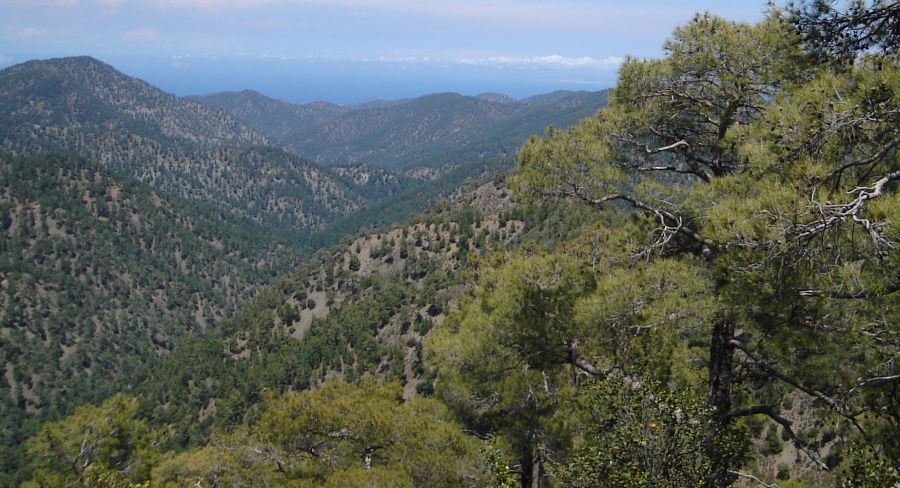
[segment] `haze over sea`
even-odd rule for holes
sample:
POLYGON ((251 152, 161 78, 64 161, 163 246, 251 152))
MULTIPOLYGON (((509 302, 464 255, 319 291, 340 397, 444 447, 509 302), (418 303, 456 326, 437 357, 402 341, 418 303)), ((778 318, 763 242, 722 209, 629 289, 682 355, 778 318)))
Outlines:
POLYGON ((293 102, 320 100, 344 103, 412 97, 433 92, 453 91, 471 95, 490 91, 520 97, 561 89, 596 90, 614 85, 617 67, 625 56, 659 57, 666 34, 697 11, 710 10, 732 20, 757 21, 764 13, 758 2, 691 0, 676 3, 660 0, 642 1, 623 6, 604 0, 464 0, 455 2, 419 0, 0 0, 4 14, 0 26, 0 68, 35 58, 91 55, 180 96, 230 90, 252 89, 293 102))

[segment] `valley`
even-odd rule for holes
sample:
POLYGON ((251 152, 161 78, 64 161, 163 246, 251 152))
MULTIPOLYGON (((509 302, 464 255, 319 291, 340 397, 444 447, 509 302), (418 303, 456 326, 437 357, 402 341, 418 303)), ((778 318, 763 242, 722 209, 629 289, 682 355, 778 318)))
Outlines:
MULTIPOLYGON (((299 155, 280 132, 284 126, 313 129, 352 109, 320 104, 293 106, 255 95, 252 113, 231 108, 227 113, 167 94, 94 59, 83 57, 30 62, 0 71, 0 106, 3 231, 2 288, 4 375, 2 402, 3 471, 14 477, 24 462, 23 442, 41 421, 72 413, 73 406, 101 401, 115 393, 131 392, 168 406, 154 414, 178 427, 179 442, 192 444, 208 438, 211 427, 232 421, 221 413, 247 408, 264 385, 312 385, 335 373, 349 379, 390 366, 395 378, 406 377, 408 394, 423 374, 420 356, 425 324, 435 318, 424 301, 461 283, 447 274, 462 269, 466 251, 493 239, 493 248, 516 237, 515 230, 479 229, 477 245, 471 216, 463 231, 449 223, 371 234, 351 246, 318 250, 362 229, 391 228, 465 185, 500 174, 511 166, 510 156, 491 159, 450 159, 432 167, 409 166, 406 173, 372 163, 321 167, 299 155), (365 356, 332 356, 325 345, 345 340, 369 348, 365 356), (260 366, 278 357, 292 364, 288 378, 260 366), (370 336, 367 321, 375 317, 392 325, 390 334, 370 336), (414 317, 419 317, 413 332, 393 330, 414 317), (411 296, 404 287, 431 283, 411 296), (361 263, 353 271, 342 253, 361 263), (352 361, 353 369, 333 369, 352 361), (259 125, 263 112, 270 125, 259 125)), ((454 103, 432 106, 431 111, 455 113, 454 103)), ((378 110, 407 102, 372 104, 359 110, 378 110)), ((412 121, 430 115, 409 111, 403 116, 412 121)), ((229 98, 215 94, 202 101, 229 98)))

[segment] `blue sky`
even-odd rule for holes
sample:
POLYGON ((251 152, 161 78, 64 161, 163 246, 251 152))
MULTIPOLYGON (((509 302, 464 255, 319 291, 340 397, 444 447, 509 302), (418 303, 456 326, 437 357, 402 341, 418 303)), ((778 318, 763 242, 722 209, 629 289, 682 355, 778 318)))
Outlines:
POLYGON ((708 10, 731 20, 757 21, 766 9, 764 1, 686 0, 679 1, 533 0, 15 0, 0 0, 0 68, 29 59, 91 54, 125 72, 180 95, 250 88, 278 98, 299 102, 319 100, 347 103, 379 98, 404 98, 443 90, 472 94, 493 91, 520 97, 560 89, 599 89, 614 85, 617 65, 624 56, 659 57, 662 43, 675 26, 688 20, 697 11, 708 10))

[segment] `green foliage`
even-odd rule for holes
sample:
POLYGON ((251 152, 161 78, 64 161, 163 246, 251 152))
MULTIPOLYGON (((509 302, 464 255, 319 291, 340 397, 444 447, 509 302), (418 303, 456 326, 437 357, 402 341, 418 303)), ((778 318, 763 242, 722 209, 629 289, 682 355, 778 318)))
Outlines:
MULTIPOLYGON (((711 470, 710 461, 704 452, 712 422, 710 411, 696 396, 687 391, 675 392, 665 391, 656 386, 638 383, 620 374, 611 374, 604 378, 589 381, 579 389, 578 411, 587 421, 569 457, 551 467, 552 480, 560 486, 581 487, 697 487, 705 485, 711 470)), ((741 453, 743 440, 733 432, 725 434, 729 439, 719 445, 732 451, 729 455, 737 458, 741 453)))
MULTIPOLYGON (((612 475, 599 471, 601 465, 637 483, 629 486, 650 486, 665 473, 686 470, 671 486, 684 486, 690 478, 695 485, 709 476, 709 460, 702 455, 708 441, 710 417, 695 398, 696 374, 672 375, 676 346, 672 337, 690 337, 716 309, 714 302, 703 302, 712 285, 702 271, 677 261, 662 260, 625 270, 589 273, 578 259, 553 254, 524 257, 509 256, 503 265, 483 275, 474 301, 462 304, 428 340, 426 354, 439 373, 436 393, 476 430, 502 435, 510 441, 510 450, 523 472, 546 459, 574 458, 561 464, 554 476, 590 487, 612 475), (595 370, 602 364, 646 378, 680 385, 683 393, 670 401, 661 398, 665 390, 651 391, 632 380, 615 374, 591 389, 572 380, 579 368, 595 370), (673 451, 670 458, 648 452, 626 454, 624 446, 650 431, 646 425, 673 423, 674 410, 681 408, 679 427, 655 441, 655 448, 682 446, 685 451, 673 451), (598 422, 602 415, 622 419, 627 410, 637 417, 624 424, 598 422), (658 469, 631 463, 639 458, 661 462, 658 469), (570 443, 581 440, 588 446, 571 451, 570 443), (640 417, 655 408, 660 410, 653 419, 640 417), (582 394, 589 406, 577 407, 582 394), (609 445, 597 440, 609 435, 609 445), (572 420, 583 414, 584 423, 572 420), (614 424, 623 431, 610 430, 614 424), (595 363, 584 367, 586 359, 595 363), (535 451, 544 453, 536 460, 535 451)), ((736 448, 724 440, 734 435, 725 431, 719 434, 722 452, 736 448)))
POLYGON ((124 487, 138 486, 149 479, 151 467, 158 461, 161 454, 158 447, 164 437, 164 433, 153 429, 138 415, 138 399, 119 394, 110 398, 99 406, 87 405, 77 408, 75 413, 63 420, 45 424, 37 435, 27 442, 27 451, 35 467, 32 483, 36 486, 70 486, 75 483, 87 486, 124 487))
MULTIPOLYGON (((291 275, 257 296, 232 317, 206 333, 177 342, 173 352, 158 362, 153 378, 138 387, 154 406, 152 418, 173 427, 175 444, 182 447, 203 445, 211 441, 211 432, 254 420, 259 417, 259 405, 267 389, 302 391, 335 376, 353 384, 368 373, 385 380, 400 381, 426 395, 433 388, 434 372, 421 366, 420 342, 471 280, 472 272, 465 258, 452 257, 448 251, 450 236, 461 244, 458 209, 442 206, 440 217, 431 218, 443 221, 444 246, 431 245, 427 251, 413 245, 415 224, 403 231, 363 236, 317 253, 291 275), (397 259, 402 238, 410 248, 406 259, 389 266, 384 274, 374 274, 367 265, 351 275, 344 267, 349 255, 372 262, 364 251, 361 256, 354 249, 364 249, 363 243, 395 243, 391 256, 397 259), (317 293, 325 293, 326 316, 309 320, 308 311, 294 305, 304 296, 307 301, 317 293), (412 355, 406 347, 417 347, 412 355)), ((473 213, 462 209, 462 217, 473 213)))
POLYGON ((530 479, 535 468, 541 477, 542 450, 557 450, 567 443, 569 429, 560 405, 573 393, 568 365, 570 349, 576 337, 571 332, 577 298, 592 287, 592 278, 579 267, 577 261, 560 256, 551 255, 527 258, 511 257, 509 263, 483 276, 477 299, 460 306, 459 313, 451 315, 443 325, 429 337, 425 354, 429 363, 438 369, 440 381, 436 384, 436 393, 476 430, 491 433, 500 433, 509 439, 513 455, 522 468, 523 479, 530 479))
POLYGON ((776 478, 780 480, 789 480, 791 476, 790 475, 790 467, 784 463, 780 463, 777 468, 776 478))
POLYGON ((849 471, 841 483, 841 488, 876 488, 900 486, 900 473, 895 465, 888 460, 870 457, 860 450, 855 449, 850 452, 850 462, 849 471))
MULTIPOLYGON (((549 129, 545 137, 531 139, 519 152, 519 167, 511 180, 521 198, 540 205, 560 198, 590 206, 607 216, 566 250, 585 259, 596 272, 597 295, 582 298, 575 318, 586 325, 577 335, 580 351, 655 380, 698 388, 698 378, 708 377, 708 394, 717 430, 729 428, 735 417, 755 413, 778 414, 773 400, 794 386, 827 406, 815 415, 836 414, 862 421, 853 411, 880 412, 865 422, 878 435, 864 438, 896 459, 896 425, 895 371, 896 335, 889 325, 897 321, 897 206, 898 67, 890 48, 861 56, 839 70, 829 70, 804 52, 790 21, 775 11, 756 25, 729 22, 703 13, 675 31, 661 60, 626 60, 608 108, 568 130, 549 129), (690 344, 707 344, 706 358, 691 352, 690 344), (687 358, 707 370, 672 366, 687 358), (633 212, 629 218, 619 217, 622 208, 633 212), (739 374, 738 360, 750 373, 739 374)), ((709 485, 727 485, 730 459, 726 448, 711 441, 704 452, 713 462, 709 485)), ((766 452, 780 451, 780 440, 773 434, 766 452)), ((550 344, 546 355, 554 357, 557 345, 550 344)), ((857 16, 862 10, 857 4, 848 15, 857 16)))
POLYGON ((364 378, 358 387, 334 380, 302 393, 291 392, 272 396, 264 400, 260 419, 243 430, 216 440, 205 447, 169 457, 154 470, 154 483, 164 486, 178 486, 197 479, 208 484, 254 479, 253 484, 267 483, 294 486, 469 486, 479 478, 476 457, 479 441, 462 434, 442 405, 434 400, 418 399, 402 402, 399 384, 378 384, 372 378, 364 378))
POLYGON ((890 55, 897 56, 900 42, 897 26, 897 19, 900 14, 900 7, 894 2, 883 0, 864 1, 860 0, 844 3, 819 0, 799 0, 788 4, 788 12, 790 20, 796 27, 806 48, 817 62, 826 64, 837 69, 841 69, 851 65, 860 54, 871 56, 890 55))
POLYGON ((605 360, 627 372, 643 372, 662 382, 673 381, 688 387, 695 378, 688 373, 679 378, 671 369, 680 367, 675 356, 680 346, 677 341, 701 336, 719 311, 719 305, 712 295, 715 286, 709 273, 691 260, 660 259, 648 264, 642 263, 598 271, 596 289, 578 302, 575 320, 581 350, 602 356, 605 360))
MULTIPOLYGON (((37 483, 154 484, 334 486, 728 486, 751 452, 775 457, 791 439, 801 454, 819 461, 816 451, 827 446, 825 465, 838 469, 845 486, 889 486, 897 482, 897 292, 900 232, 897 159, 900 71, 894 51, 878 42, 851 49, 852 61, 805 44, 815 37, 774 10, 759 24, 734 23, 703 13, 675 31, 661 60, 626 59, 608 108, 568 130, 551 129, 523 146, 512 184, 529 209, 513 207, 494 185, 463 203, 443 202, 402 231, 350 239, 318 254, 293 277, 266 291, 213 331, 178 341, 139 390, 148 401, 146 415, 171 428, 177 453, 123 449, 92 455, 89 465, 65 463, 79 439, 102 428, 73 416, 66 424, 49 424, 30 443, 37 483), (325 293, 328 316, 309 319, 317 294, 325 293), (491 441, 483 444, 461 433, 461 427, 491 441), (492 216, 472 203, 488 199, 492 216)), ((62 335, 51 320, 29 329, 37 307, 18 299, 32 292, 39 306, 52 302, 6 251, 2 262, 11 264, 2 315, 12 341, 33 351, 62 335)), ((32 249, 38 266, 56 251, 55 242, 36 238, 60 216, 39 212, 11 213, 15 202, 4 202, 0 231, 16 228, 6 249, 32 249)), ((17 366, 6 371, 18 386, 2 392, 4 401, 20 401, 49 382, 17 366)), ((113 195, 85 182, 97 221, 124 222, 113 195)), ((149 426, 132 411, 102 445, 125 445, 116 435, 127 431, 144 446, 149 426)), ((108 367, 108 356, 76 348, 61 359, 87 371, 108 367)), ((382 214, 408 212, 422 195, 415 186, 397 192, 382 214)), ((387 120, 410 107, 433 111, 450 97, 433 97, 387 110, 387 120)), ((799 463, 778 467, 777 477, 797 486, 809 467, 799 463)), ((85 275, 116 276, 115 261, 97 260, 85 275)), ((397 137, 402 150, 433 162, 410 138, 397 137)), ((365 169, 338 168, 341 181, 352 185, 365 169)), ((457 108, 466 116, 475 117, 480 103, 464 99, 457 108)), ((338 223, 316 239, 326 240, 363 216, 338 223)), ((457 167, 456 177, 483 169, 478 164, 457 167)), ((120 335, 130 338, 122 320, 112 319, 120 335)), ((856 18, 867 11, 854 3, 848 15, 856 18)), ((64 278, 62 289, 78 289, 77 280, 64 278)), ((177 296, 162 306, 181 311, 177 296)), ((67 278, 67 262, 52 269, 67 278)), ((158 301, 136 300, 147 311, 158 301)), ((39 173, 36 188, 52 184, 39 173)), ((46 196, 36 205, 53 208, 46 196)))
POLYGON ((778 436, 778 429, 775 425, 770 425, 766 432, 764 443, 761 449, 761 454, 769 456, 778 454, 783 451, 783 445, 778 436))
POLYGON ((332 245, 346 235, 355 233, 362 229, 380 228, 409 220, 416 220, 416 215, 436 207, 439 199, 468 184, 472 181, 482 181, 486 175, 502 175, 514 165, 513 157, 505 157, 496 159, 470 161, 459 164, 436 179, 410 183, 408 187, 387 195, 383 192, 371 195, 368 206, 350 214, 334 218, 320 230, 310 235, 298 236, 299 240, 314 248, 332 245))
POLYGON ((480 457, 484 460, 488 474, 486 481, 485 486, 489 488, 516 488, 521 485, 520 480, 521 476, 511 467, 513 460, 509 459, 505 456, 505 452, 508 451, 508 446, 499 447, 496 439, 494 442, 484 443, 480 457))

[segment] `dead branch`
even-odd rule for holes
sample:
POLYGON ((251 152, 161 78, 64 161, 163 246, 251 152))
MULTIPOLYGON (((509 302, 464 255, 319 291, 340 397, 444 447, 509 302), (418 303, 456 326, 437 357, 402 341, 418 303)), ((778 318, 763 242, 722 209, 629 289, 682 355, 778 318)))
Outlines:
POLYGON ((759 405, 757 406, 747 407, 734 410, 725 415, 725 419, 754 415, 765 415, 782 426, 785 431, 793 441, 796 447, 804 452, 821 470, 826 471, 830 470, 825 464, 820 461, 818 454, 811 450, 801 441, 792 428, 792 422, 778 414, 772 406, 766 405, 759 405))
POLYGON ((841 402, 819 391, 801 384, 796 380, 780 372, 770 364, 750 351, 739 341, 732 339, 729 344, 739 350, 747 357, 752 360, 755 365, 765 372, 807 394, 823 402, 831 408, 837 414, 847 419, 866 437, 869 437, 865 431, 857 421, 855 415, 845 409, 841 402))
POLYGON ((728 470, 727 472, 732 475, 743 478, 748 479, 757 483, 761 486, 765 488, 778 488, 777 484, 770 484, 766 483, 757 477, 751 474, 739 472, 738 471, 728 470))
POLYGON ((822 218, 806 224, 797 224, 787 230, 787 235, 793 235, 799 242, 807 242, 827 230, 845 222, 851 220, 863 226, 867 230, 881 255, 884 248, 892 249, 897 245, 880 234, 885 224, 872 222, 868 219, 862 218, 861 214, 867 201, 883 196, 885 187, 890 183, 900 178, 900 170, 889 174, 879 179, 870 187, 857 187, 847 193, 857 196, 851 201, 844 204, 837 204, 819 205, 822 218))

